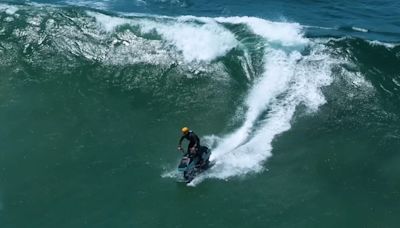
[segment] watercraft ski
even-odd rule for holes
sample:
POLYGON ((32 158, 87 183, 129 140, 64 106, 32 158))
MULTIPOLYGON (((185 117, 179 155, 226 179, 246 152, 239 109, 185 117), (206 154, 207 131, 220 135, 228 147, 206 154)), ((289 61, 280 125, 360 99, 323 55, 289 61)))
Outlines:
POLYGON ((178 171, 182 174, 185 181, 187 183, 191 182, 198 174, 204 171, 210 167, 210 163, 209 159, 211 154, 211 150, 205 146, 200 146, 199 151, 200 155, 198 156, 192 157, 187 154, 183 156, 178 166, 178 171))

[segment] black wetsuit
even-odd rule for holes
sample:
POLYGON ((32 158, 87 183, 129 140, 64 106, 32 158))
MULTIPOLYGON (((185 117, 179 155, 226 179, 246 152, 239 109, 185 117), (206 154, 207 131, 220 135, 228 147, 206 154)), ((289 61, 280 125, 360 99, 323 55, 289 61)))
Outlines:
POLYGON ((191 155, 190 150, 190 148, 195 147, 197 151, 196 150, 196 155, 198 151, 199 153, 200 145, 200 140, 198 136, 192 131, 189 131, 189 133, 185 135, 182 136, 179 141, 179 145, 180 147, 183 140, 183 139, 187 139, 189 142, 188 148, 187 151, 188 154, 191 155))

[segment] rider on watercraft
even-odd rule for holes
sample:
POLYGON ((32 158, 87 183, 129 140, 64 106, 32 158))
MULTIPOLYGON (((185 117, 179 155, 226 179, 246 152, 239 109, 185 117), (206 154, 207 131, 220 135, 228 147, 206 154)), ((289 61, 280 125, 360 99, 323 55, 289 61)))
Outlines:
POLYGON ((193 156, 197 156, 198 152, 200 148, 200 140, 198 136, 192 131, 187 127, 183 127, 181 130, 182 134, 178 144, 178 150, 183 150, 182 147, 182 141, 186 138, 189 142, 187 150, 187 154, 192 157, 193 156))

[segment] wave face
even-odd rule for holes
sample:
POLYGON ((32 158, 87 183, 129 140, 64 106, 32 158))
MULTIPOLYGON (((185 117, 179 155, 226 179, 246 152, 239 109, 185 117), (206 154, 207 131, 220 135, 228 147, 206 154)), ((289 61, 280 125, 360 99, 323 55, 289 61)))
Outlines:
MULTIPOLYGON (((166 106, 174 106, 178 102, 184 102, 189 105, 185 109, 203 109, 210 106, 223 108, 227 97, 231 97, 236 111, 230 118, 234 123, 226 134, 205 136, 204 141, 213 149, 212 160, 215 164, 209 171, 195 180, 195 184, 207 178, 224 179, 264 170, 266 161, 272 154, 274 141, 278 135, 291 129, 296 115, 307 115, 318 112, 319 108, 327 101, 325 88, 335 88, 339 91, 350 87, 347 93, 360 88, 366 97, 379 93, 384 94, 388 106, 393 102, 399 101, 399 45, 351 38, 336 39, 330 38, 309 38, 304 33, 305 27, 297 23, 270 21, 254 17, 215 17, 134 15, 130 14, 118 15, 76 8, 61 8, 49 6, 11 5, 1 4, 0 9, 1 23, 0 34, 1 71, 8 73, 1 78, 3 87, 13 87, 15 83, 35 82, 39 83, 54 80, 89 66, 96 66, 88 72, 90 80, 105 86, 116 87, 124 91, 145 90, 156 100, 166 106), (385 68, 365 57, 366 52, 386 57, 386 64, 392 64, 387 78, 373 78, 385 68), (196 89, 189 91, 184 85, 174 83, 183 78, 190 80, 204 80, 196 89), (173 93, 176 89, 194 95, 182 100, 180 95, 173 93), (235 93, 231 91, 235 83, 239 83, 244 92, 235 93)), ((352 29, 366 33, 367 29, 352 27, 352 29)), ((212 115, 213 109, 207 114, 212 115)))

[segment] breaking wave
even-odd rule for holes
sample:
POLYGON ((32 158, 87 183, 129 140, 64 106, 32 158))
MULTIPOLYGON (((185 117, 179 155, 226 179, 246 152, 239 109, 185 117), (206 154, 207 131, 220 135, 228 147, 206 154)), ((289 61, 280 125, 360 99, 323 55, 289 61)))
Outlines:
MULTIPOLYGON (((354 40, 349 38, 339 39, 329 39, 307 38, 304 32, 304 27, 298 23, 276 22, 254 17, 220 17, 214 18, 189 16, 169 17, 149 15, 112 15, 90 10, 81 10, 73 8, 39 7, 23 5, 15 6, 0 4, 0 18, 2 22, 0 30, 0 53, 4 56, 0 61, 0 67, 12 67, 14 73, 32 80, 51 80, 54 71, 61 68, 67 71, 78 68, 82 64, 100 64, 103 70, 96 80, 122 87, 127 90, 134 88, 147 86, 156 88, 163 100, 171 85, 165 85, 164 76, 173 74, 191 78, 205 77, 210 81, 209 85, 212 89, 199 90, 198 94, 208 91, 224 94, 232 77, 228 61, 241 71, 240 77, 247 89, 243 98, 239 97, 238 116, 231 117, 239 122, 238 126, 227 134, 218 136, 212 135, 203 137, 207 144, 212 147, 213 153, 211 159, 215 164, 211 169, 194 180, 194 185, 207 178, 223 179, 261 171, 266 167, 265 163, 272 154, 273 148, 272 142, 277 136, 291 128, 296 111, 308 113, 317 112, 320 106, 327 102, 322 89, 334 83, 335 77, 333 68, 347 69, 352 57, 337 55, 337 46, 347 47, 346 42, 357 42, 369 48, 385 47, 386 49, 377 51, 397 52, 398 44, 387 44, 377 41, 354 40), (43 78, 31 78, 26 65, 32 68, 44 70, 43 78), (21 58, 24 64, 15 66, 17 58, 21 58)), ((350 72, 353 83, 362 84, 364 76, 357 70, 350 72)), ((170 97, 164 102, 173 105, 176 100, 170 97)), ((225 102, 223 96, 218 96, 217 104, 225 102)), ((171 177, 173 172, 168 171, 164 176, 171 177)), ((203 103, 200 100, 194 100, 191 104, 203 103)), ((400 80, 392 81, 398 86, 400 80)), ((206 96, 197 96, 201 99, 207 99, 206 96)), ((352 28, 358 31, 362 29, 352 28)))
MULTIPOLYGON (((152 18, 139 20, 107 16, 99 13, 88 12, 88 16, 93 16, 106 32, 112 32, 119 26, 127 25, 136 26, 143 35, 154 33, 161 36, 162 40, 175 48, 177 53, 181 54, 182 60, 188 64, 199 63, 210 63, 225 55, 233 49, 240 49, 245 53, 252 53, 251 46, 255 45, 262 48, 261 70, 259 75, 246 75, 249 79, 253 78, 242 107, 245 111, 242 117, 243 121, 242 125, 228 135, 215 138, 210 144, 215 145, 211 159, 215 164, 209 172, 194 181, 195 184, 205 178, 226 178, 263 170, 264 163, 271 154, 273 139, 281 133, 290 129, 292 119, 297 107, 303 105, 311 112, 315 111, 326 101, 320 89, 332 83, 331 67, 336 61, 330 57, 329 53, 324 45, 305 38, 302 32, 302 26, 296 23, 273 22, 258 18, 246 17, 211 18, 187 16, 174 18, 166 17, 156 20, 152 18), (228 29, 231 25, 240 25, 250 34, 259 38, 256 44, 246 44, 239 35, 228 29)), ((250 70, 253 67, 250 58, 244 58, 250 70)), ((248 74, 253 71, 244 71, 248 74)), ((206 141, 211 137, 206 136, 206 141)), ((163 174, 167 177, 171 175, 163 174)))

